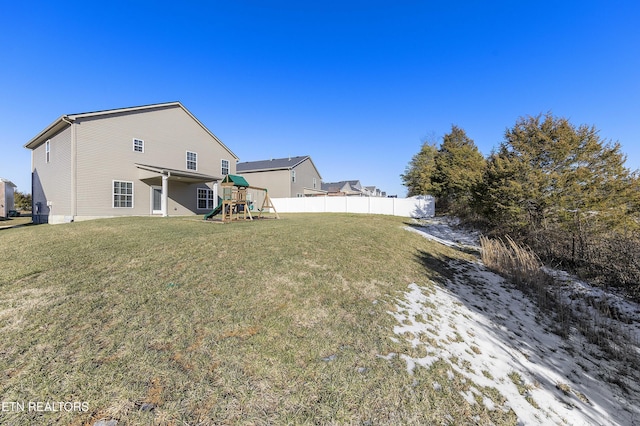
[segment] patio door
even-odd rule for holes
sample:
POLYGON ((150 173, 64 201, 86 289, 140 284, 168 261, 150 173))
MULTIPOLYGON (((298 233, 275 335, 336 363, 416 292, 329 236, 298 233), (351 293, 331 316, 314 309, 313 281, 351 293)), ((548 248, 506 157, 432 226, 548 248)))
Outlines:
POLYGON ((151 200, 152 214, 162 214, 162 186, 151 186, 151 200))

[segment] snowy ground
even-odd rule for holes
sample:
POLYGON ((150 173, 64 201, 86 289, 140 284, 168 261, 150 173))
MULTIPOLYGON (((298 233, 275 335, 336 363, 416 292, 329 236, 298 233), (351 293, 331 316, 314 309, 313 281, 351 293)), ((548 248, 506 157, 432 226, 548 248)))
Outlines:
MULTIPOLYGON (((394 331, 398 337, 408 339, 414 347, 422 346, 427 356, 420 358, 399 355, 405 360, 410 374, 416 368, 427 367, 439 359, 450 363, 452 378, 455 370, 476 385, 462 396, 472 404, 482 403, 489 409, 513 410, 522 425, 549 424, 588 425, 640 425, 640 376, 637 363, 608 360, 605 354, 574 328, 567 340, 551 332, 553 324, 525 295, 499 276, 489 271, 479 262, 452 261, 448 265, 454 272, 452 278, 428 287, 411 284, 402 298, 398 299, 396 312, 389 312, 399 321, 394 331), (494 401, 482 393, 481 386, 499 389, 507 402, 494 401)), ((621 314, 620 330, 624 329, 636 360, 640 352, 640 307, 578 281, 563 273, 552 271, 561 282, 565 297, 584 315, 597 315, 586 306, 581 306, 580 300, 595 297, 611 302, 621 314)), ((457 230, 444 220, 434 219, 407 229, 443 244, 466 251, 478 249, 478 236, 457 230)), ((443 384, 433 383, 436 389, 443 384)))

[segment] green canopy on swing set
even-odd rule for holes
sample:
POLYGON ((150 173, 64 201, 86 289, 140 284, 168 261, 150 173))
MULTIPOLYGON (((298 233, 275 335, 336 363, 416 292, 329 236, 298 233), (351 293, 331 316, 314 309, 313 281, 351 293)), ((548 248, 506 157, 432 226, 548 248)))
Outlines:
POLYGON ((250 186, 249 184, 244 177, 237 175, 233 175, 229 174, 225 176, 225 177, 222 181, 223 185, 225 183, 231 183, 235 186, 240 187, 245 187, 245 188, 250 186))

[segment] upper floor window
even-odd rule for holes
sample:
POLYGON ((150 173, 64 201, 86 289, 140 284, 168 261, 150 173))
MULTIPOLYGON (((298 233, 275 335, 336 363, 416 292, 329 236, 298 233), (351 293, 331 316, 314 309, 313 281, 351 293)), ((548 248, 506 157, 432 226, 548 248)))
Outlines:
POLYGON ((144 151, 144 142, 143 140, 134 138, 133 141, 133 151, 143 153, 144 151))
POLYGON ((291 174, 292 183, 295 183, 296 181, 296 172, 297 171, 293 170, 292 169, 291 174))
POLYGON ((222 159, 221 162, 221 173, 223 176, 229 174, 229 161, 224 159, 222 159))
POLYGON ((314 176, 313 181, 313 188, 316 189, 317 185, 317 180, 314 176))
POLYGON ((45 143, 45 162, 48 163, 50 162, 50 140, 47 140, 45 143))
POLYGON ((187 170, 197 170, 197 153, 188 151, 186 153, 186 166, 187 170))

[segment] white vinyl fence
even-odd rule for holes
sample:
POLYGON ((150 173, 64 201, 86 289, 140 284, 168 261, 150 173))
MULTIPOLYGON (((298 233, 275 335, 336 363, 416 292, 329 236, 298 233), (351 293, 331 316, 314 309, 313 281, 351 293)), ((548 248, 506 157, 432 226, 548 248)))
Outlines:
POLYGON ((273 198, 272 201, 278 213, 321 213, 326 212, 347 213, 380 214, 407 217, 433 217, 435 213, 435 202, 432 196, 418 196, 407 198, 358 197, 336 196, 316 196, 314 197, 282 198, 273 198))

